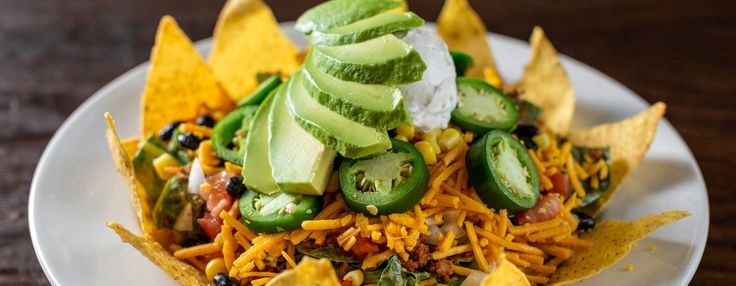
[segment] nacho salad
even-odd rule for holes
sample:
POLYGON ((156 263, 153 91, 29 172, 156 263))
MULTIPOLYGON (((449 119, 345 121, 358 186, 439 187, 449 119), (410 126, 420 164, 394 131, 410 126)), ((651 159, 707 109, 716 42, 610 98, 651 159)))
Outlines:
POLYGON ((636 168, 654 137, 657 124, 666 110, 663 102, 625 120, 581 130, 570 130, 575 106, 574 90, 555 48, 539 26, 531 32, 531 57, 519 82, 506 82, 497 70, 483 23, 465 0, 447 0, 434 28, 430 28, 400 0, 330 0, 302 13, 294 26, 310 43, 305 49, 298 49, 281 31, 270 9, 259 0, 229 0, 219 15, 209 56, 204 60, 171 16, 161 18, 142 97, 140 134, 121 141, 109 112, 107 138, 116 166, 128 185, 143 235, 138 235, 111 221, 107 226, 183 285, 565 285, 593 276, 627 255, 633 244, 658 228, 690 214, 681 210, 655 214, 633 221, 597 220, 622 182, 636 168))

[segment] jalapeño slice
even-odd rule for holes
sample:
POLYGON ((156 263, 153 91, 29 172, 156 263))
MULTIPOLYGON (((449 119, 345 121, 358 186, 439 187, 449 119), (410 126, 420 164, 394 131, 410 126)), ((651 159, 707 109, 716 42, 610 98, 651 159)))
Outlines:
POLYGON ((466 72, 473 64, 473 60, 472 56, 466 53, 457 51, 450 51, 450 54, 453 60, 457 76, 464 76, 466 72))
POLYGON ((312 219, 319 213, 322 203, 322 197, 280 192, 270 195, 262 194, 249 189, 243 195, 240 199, 239 207, 246 226, 250 229, 258 233, 271 233, 288 231, 300 228, 303 221, 312 219))
POLYGON ((463 129, 471 131, 477 134, 482 134, 492 130, 501 130, 508 131, 514 128, 519 118, 519 114, 514 104, 510 98, 500 90, 480 79, 461 77, 457 78, 458 100, 457 106, 451 113, 451 122, 463 129))
POLYGON ((536 169, 525 147, 506 132, 495 130, 488 133, 472 144, 466 156, 466 160, 470 181, 480 197, 489 207, 496 209, 505 209, 513 213, 526 210, 534 207, 539 197, 539 177, 536 169))
POLYGON ((381 215, 404 212, 410 210, 421 198, 426 190, 428 179, 428 171, 421 153, 411 144, 399 140, 391 139, 392 149, 374 156, 358 159, 346 159, 341 163, 339 172, 341 191, 347 206, 357 212, 361 212, 367 215, 381 215))
POLYGON ((272 75, 260 83, 258 87, 238 103, 238 107, 242 107, 250 105, 260 105, 271 92, 279 86, 282 82, 278 75, 272 75))
POLYGON ((221 120, 214 126, 211 139, 213 148, 218 157, 226 161, 242 166, 243 162, 245 146, 245 140, 250 123, 258 108, 258 105, 246 105, 231 112, 221 120))

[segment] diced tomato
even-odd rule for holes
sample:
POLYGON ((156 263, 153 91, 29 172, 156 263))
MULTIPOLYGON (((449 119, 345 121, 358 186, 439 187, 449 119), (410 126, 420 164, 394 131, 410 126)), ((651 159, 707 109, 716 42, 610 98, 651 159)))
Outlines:
POLYGON ((203 217, 197 220, 200 225, 208 236, 213 239, 220 233, 221 229, 221 225, 222 223, 220 217, 213 217, 208 213, 203 217))
POLYGON ((231 196, 227 194, 226 187, 228 181, 231 177, 236 175, 235 173, 231 173, 225 171, 206 177, 206 183, 212 188, 200 188, 199 194, 206 202, 207 209, 213 217, 217 218, 222 210, 228 210, 234 201, 234 200, 231 196))
POLYGON ((554 187, 550 190, 546 192, 551 193, 557 193, 563 198, 567 198, 569 193, 569 182, 567 174, 564 174, 559 172, 549 177, 554 187))
POLYGON ((360 237, 358 237, 355 243, 350 250, 352 252, 359 258, 365 258, 368 254, 373 253, 378 253, 379 249, 378 245, 367 239, 360 237))
POLYGON ((544 221, 549 220, 557 216, 560 212, 562 204, 558 194, 548 194, 541 197, 537 203, 533 208, 521 213, 516 215, 517 225, 523 225, 527 223, 535 223, 544 221))

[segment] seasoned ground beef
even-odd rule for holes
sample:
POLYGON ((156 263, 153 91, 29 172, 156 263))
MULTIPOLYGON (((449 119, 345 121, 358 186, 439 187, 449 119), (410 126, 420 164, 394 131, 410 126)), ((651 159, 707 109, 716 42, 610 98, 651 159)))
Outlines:
POLYGON ((428 245, 424 243, 419 242, 415 247, 409 254, 409 261, 404 261, 402 258, 401 262, 402 266, 410 272, 416 272, 417 270, 426 266, 431 257, 430 253, 430 249, 428 245))
POLYGON ((445 281, 449 280, 449 276, 453 274, 452 267, 453 263, 450 260, 446 259, 442 259, 440 260, 434 261, 427 266, 426 269, 427 270, 434 273, 438 276, 443 277, 445 281))

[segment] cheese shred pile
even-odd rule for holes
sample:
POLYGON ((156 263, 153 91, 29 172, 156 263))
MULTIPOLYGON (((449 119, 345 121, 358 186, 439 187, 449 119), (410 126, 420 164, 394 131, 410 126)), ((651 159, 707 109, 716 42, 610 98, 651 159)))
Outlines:
POLYGON ((295 267, 295 246, 308 240, 317 245, 324 245, 330 236, 343 251, 350 251, 359 240, 368 240, 378 245, 381 250, 367 255, 362 261, 362 270, 375 268, 395 254, 407 261, 415 247, 430 235, 430 221, 436 224, 454 223, 462 234, 449 231, 437 235, 437 244, 430 254, 432 260, 460 257, 473 257, 479 269, 472 269, 458 265, 452 265, 452 272, 465 277, 475 270, 490 273, 502 254, 525 273, 530 282, 544 284, 556 268, 577 250, 590 248, 593 243, 580 239, 575 232, 578 223, 569 210, 577 206, 585 193, 578 180, 604 179, 608 172, 605 162, 588 160, 581 166, 571 156, 571 145, 568 141, 559 147, 554 142, 537 151, 528 150, 541 177, 541 189, 546 191, 552 189, 550 177, 558 172, 566 172, 574 180, 570 180, 574 191, 557 216, 549 220, 523 225, 513 225, 507 210, 496 210, 486 207, 470 184, 464 158, 474 135, 465 133, 451 146, 444 145, 437 155, 437 162, 428 166, 430 173, 428 189, 419 203, 409 212, 371 217, 351 211, 346 205, 340 194, 334 190, 325 193, 325 206, 315 218, 302 223, 302 229, 274 234, 256 234, 246 228, 240 221, 237 201, 229 211, 222 211, 219 216, 223 221, 220 235, 211 243, 185 248, 173 246, 175 256, 203 269, 205 263, 201 259, 204 255, 221 253, 231 277, 250 282, 254 285, 264 285, 278 273, 267 271, 275 259, 284 259, 287 268, 295 267), (459 216, 450 216, 446 214, 459 211, 459 216))

